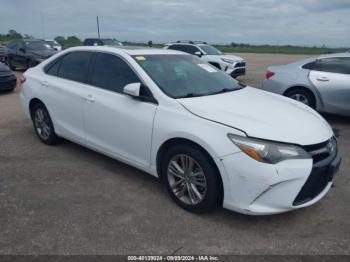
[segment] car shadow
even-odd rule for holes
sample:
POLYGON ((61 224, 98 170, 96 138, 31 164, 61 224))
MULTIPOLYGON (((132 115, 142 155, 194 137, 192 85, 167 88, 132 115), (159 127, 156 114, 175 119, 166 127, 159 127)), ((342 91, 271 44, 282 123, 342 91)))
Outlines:
POLYGON ((108 170, 120 179, 134 185, 133 187, 138 188, 142 187, 151 194, 157 195, 157 199, 162 203, 164 212, 176 209, 182 216, 203 219, 211 223, 215 223, 219 222, 228 226, 232 226, 238 223, 242 225, 265 224, 275 223, 297 219, 304 213, 309 211, 317 206, 309 207, 307 211, 303 209, 285 213, 266 216, 262 215, 254 216, 242 214, 225 209, 221 206, 210 212, 197 214, 186 211, 176 205, 171 199, 161 180, 142 171, 119 161, 79 145, 64 139, 62 139, 59 145, 66 147, 67 150, 75 152, 74 154, 78 154, 83 157, 94 162, 105 170, 108 170))
POLYGON ((9 95, 14 93, 14 90, 1 90, 0 93, 1 96, 5 95, 9 95))

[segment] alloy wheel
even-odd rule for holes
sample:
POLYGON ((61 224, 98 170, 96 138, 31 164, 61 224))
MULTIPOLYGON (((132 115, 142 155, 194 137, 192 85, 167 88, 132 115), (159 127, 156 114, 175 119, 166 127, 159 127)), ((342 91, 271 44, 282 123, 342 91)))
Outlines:
POLYGON ((49 118, 47 114, 42 108, 38 108, 35 112, 34 119, 34 124, 37 132, 40 137, 44 140, 50 139, 49 138, 51 133, 51 129, 49 121, 49 118))
POLYGON ((293 94, 290 98, 300 102, 306 105, 309 105, 310 104, 308 99, 305 95, 301 94, 293 94))
POLYGON ((182 154, 180 155, 175 155, 170 161, 168 165, 167 172, 167 176, 171 190, 178 199, 184 203, 190 205, 197 205, 203 200, 206 195, 207 191, 207 181, 203 170, 201 166, 189 155, 182 154))

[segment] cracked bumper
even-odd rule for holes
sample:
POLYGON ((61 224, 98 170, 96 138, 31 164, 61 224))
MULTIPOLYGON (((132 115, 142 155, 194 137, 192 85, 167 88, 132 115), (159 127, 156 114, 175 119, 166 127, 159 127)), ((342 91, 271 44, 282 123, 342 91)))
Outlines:
POLYGON ((252 159, 243 153, 239 153, 224 157, 217 161, 223 178, 224 186, 224 199, 223 206, 228 209, 241 213, 253 215, 268 215, 281 213, 312 205, 320 200, 329 190, 332 184, 333 180, 329 181, 318 195, 303 204, 295 206, 293 203, 307 181, 313 171, 313 162, 311 159, 301 160, 290 160, 281 162, 275 165, 261 163, 252 159))

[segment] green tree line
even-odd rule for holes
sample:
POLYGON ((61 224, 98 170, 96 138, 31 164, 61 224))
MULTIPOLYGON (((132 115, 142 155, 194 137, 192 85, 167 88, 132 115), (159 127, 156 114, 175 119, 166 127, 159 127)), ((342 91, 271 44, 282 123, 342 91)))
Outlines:
MULTIPOLYGON (((24 34, 23 35, 15 30, 11 29, 5 34, 0 34, 0 43, 4 44, 9 41, 15 39, 33 39, 34 37, 30 35, 24 34)), ((58 36, 54 38, 60 45, 65 46, 77 46, 82 45, 82 43, 80 39, 78 37, 74 36, 69 36, 66 38, 62 36, 58 36)))

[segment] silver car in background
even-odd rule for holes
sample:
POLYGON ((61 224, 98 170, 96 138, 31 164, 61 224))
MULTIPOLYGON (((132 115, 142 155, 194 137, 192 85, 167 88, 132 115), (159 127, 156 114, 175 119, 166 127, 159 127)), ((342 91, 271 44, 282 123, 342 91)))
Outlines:
POLYGON ((330 113, 350 116, 350 53, 340 53, 338 54, 323 55, 317 58, 312 58, 285 65, 269 67, 264 81, 262 87, 263 90, 286 96, 306 104, 320 112, 330 113))

